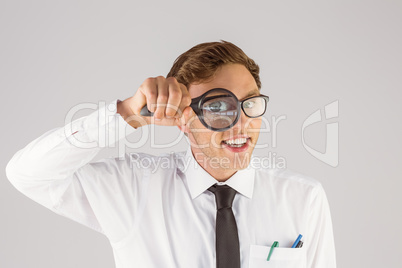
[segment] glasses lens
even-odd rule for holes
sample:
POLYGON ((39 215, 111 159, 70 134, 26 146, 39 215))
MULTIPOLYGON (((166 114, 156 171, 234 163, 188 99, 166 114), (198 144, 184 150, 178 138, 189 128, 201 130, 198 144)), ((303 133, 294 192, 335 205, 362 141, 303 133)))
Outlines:
POLYGON ((229 126, 236 120, 238 112, 237 109, 237 99, 230 95, 225 93, 219 92, 214 92, 205 97, 202 105, 203 117, 204 121, 210 126, 214 128, 219 129, 225 128, 229 126))
POLYGON ((252 98, 251 98, 243 102, 243 109, 247 116, 248 115, 250 117, 257 117, 263 115, 266 109, 266 100, 262 97, 257 96, 252 98))

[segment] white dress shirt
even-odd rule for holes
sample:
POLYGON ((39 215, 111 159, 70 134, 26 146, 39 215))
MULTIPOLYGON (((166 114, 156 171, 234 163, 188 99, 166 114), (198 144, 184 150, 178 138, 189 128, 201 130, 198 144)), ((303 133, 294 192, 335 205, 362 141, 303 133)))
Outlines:
MULTIPOLYGON (((216 209, 214 194, 206 189, 218 182, 196 162, 189 146, 186 151, 155 156, 144 153, 131 154, 126 152, 124 157, 107 158, 95 162, 91 161, 108 141, 118 133, 113 142, 117 142, 136 130, 128 125, 116 110, 117 99, 108 105, 101 107, 89 115, 75 120, 66 126, 50 130, 17 152, 9 162, 6 169, 7 176, 14 187, 31 199, 59 214, 73 220, 105 235, 111 243, 117 268, 148 267, 215 267, 215 231, 216 209), (82 146, 85 141, 88 148, 77 147, 77 139, 82 146), (118 132, 122 127, 128 130, 118 132)), ((251 167, 251 163, 248 168, 238 171, 224 183, 237 191, 232 207, 239 234, 241 267, 299 267, 331 268, 336 267, 334 242, 330 212, 325 192, 318 181, 300 174, 286 170, 251 167), (291 247, 299 234, 303 235, 304 247, 295 249, 291 247), (279 241, 279 247, 274 249, 270 262, 266 260, 273 241, 279 241)))

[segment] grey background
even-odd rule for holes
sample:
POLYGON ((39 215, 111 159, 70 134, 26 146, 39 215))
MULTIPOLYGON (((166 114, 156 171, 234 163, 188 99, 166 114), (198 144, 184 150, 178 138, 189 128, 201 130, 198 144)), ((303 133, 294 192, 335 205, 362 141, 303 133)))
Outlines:
MULTIPOLYGON (((55 1, 10 1, 0 0, 0 78, 2 123, 1 136, 4 145, 0 159, 2 171, 14 153, 51 128, 63 126, 67 111, 79 103, 104 101, 109 102, 116 98, 124 99, 134 94, 140 84, 148 77, 167 74, 175 58, 195 44, 223 39, 237 44, 261 66, 262 93, 271 97, 267 119, 284 115, 288 118, 278 125, 277 147, 257 150, 256 154, 264 156, 271 151, 284 158, 289 169, 314 177, 324 185, 331 208, 339 267, 399 267, 402 235, 401 198, 401 168, 400 161, 402 129, 400 118, 402 114, 400 89, 402 68, 401 46, 402 1, 276 1, 151 1, 147 2, 55 1), (304 120, 315 111, 336 100, 339 100, 339 117, 310 126, 306 133, 306 141, 312 148, 325 151, 326 122, 339 122, 339 165, 334 168, 315 158, 306 151, 301 142, 301 127, 304 120)), ((13 188, 3 172, 0 176, 0 266, 9 268, 34 267, 114 267, 112 248, 105 237, 68 219, 57 215, 25 197, 13 188)), ((175 127, 157 127, 156 140, 159 145, 174 140, 179 132, 175 127)), ((172 151, 183 151, 187 146, 184 137, 176 146, 164 149, 150 148, 150 142, 137 150, 156 154, 172 151)), ((272 133, 263 133, 258 143, 263 144, 271 141, 272 133)), ((117 152, 106 148, 97 158, 112 156, 117 152)))

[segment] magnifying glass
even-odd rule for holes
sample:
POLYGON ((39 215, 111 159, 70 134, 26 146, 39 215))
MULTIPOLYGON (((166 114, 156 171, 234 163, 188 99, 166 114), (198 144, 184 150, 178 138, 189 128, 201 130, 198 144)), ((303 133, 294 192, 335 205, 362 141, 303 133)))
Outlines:
MULTIPOLYGON (((214 88, 193 99, 190 106, 194 111, 203 125, 210 130, 220 132, 228 130, 236 124, 240 117, 241 111, 242 109, 246 116, 253 118, 261 116, 265 113, 269 99, 269 97, 264 95, 253 96, 240 101, 238 99, 231 91, 223 88, 214 88)), ((146 104, 140 112, 140 115, 145 116, 153 116, 153 113, 148 110, 146 104)))

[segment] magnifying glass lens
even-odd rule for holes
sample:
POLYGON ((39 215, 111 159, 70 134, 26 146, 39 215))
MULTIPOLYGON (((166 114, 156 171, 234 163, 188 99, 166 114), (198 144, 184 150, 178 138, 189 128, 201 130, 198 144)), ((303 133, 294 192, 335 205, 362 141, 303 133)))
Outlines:
POLYGON ((206 124, 214 128, 219 129, 226 128, 230 126, 236 119, 238 114, 238 108, 237 110, 238 101, 232 96, 227 94, 223 94, 218 92, 215 92, 210 95, 207 95, 204 99, 201 109, 203 113, 203 118, 206 124))

